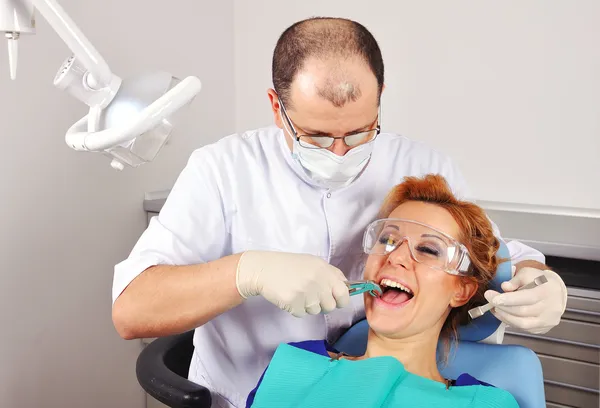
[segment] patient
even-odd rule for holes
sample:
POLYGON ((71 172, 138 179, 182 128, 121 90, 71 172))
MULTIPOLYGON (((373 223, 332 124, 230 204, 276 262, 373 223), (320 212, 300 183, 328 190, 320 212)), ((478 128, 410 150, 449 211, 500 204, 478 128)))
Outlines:
POLYGON ((456 334, 458 326, 468 322, 468 309, 484 303, 483 293, 494 276, 499 261, 496 257, 499 243, 483 210, 474 204, 456 200, 442 176, 430 175, 421 178, 409 177, 390 192, 380 212, 380 218, 366 229, 364 239, 364 250, 368 255, 364 277, 380 284, 384 292, 380 299, 365 294, 365 312, 370 327, 366 352, 363 356, 341 355, 323 340, 280 345, 257 387, 248 397, 247 406, 258 407, 405 407, 519 407, 510 393, 477 380, 466 373, 455 379, 446 379, 439 373, 436 352, 439 340, 449 346, 456 334))

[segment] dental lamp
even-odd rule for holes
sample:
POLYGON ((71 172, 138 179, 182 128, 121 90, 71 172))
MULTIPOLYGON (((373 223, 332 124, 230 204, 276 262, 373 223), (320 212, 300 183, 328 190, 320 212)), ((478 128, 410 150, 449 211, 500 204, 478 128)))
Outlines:
POLYGON ((106 62, 66 13, 56 0, 0 0, 0 32, 4 32, 7 39, 11 80, 16 78, 19 38, 24 35, 35 34, 35 10, 40 13, 70 49, 73 54, 65 61, 54 78, 54 85, 89 106, 89 113, 71 126, 66 133, 65 139, 68 146, 77 151, 98 152, 112 158, 111 166, 120 171, 126 166, 135 167, 153 160, 170 136, 176 114, 183 108, 189 105, 201 89, 200 79, 192 76, 180 80, 165 72, 153 72, 125 80, 112 73, 106 62))

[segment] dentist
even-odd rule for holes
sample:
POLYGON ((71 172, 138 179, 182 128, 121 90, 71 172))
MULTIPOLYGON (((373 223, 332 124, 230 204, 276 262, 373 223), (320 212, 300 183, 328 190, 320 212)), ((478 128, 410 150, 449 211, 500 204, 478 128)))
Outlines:
MULTIPOLYGON (((115 266, 113 289, 113 322, 120 335, 126 339, 165 336, 195 329, 195 347, 188 378, 212 390, 214 407, 241 407, 280 343, 317 339, 334 342, 342 332, 365 315, 361 296, 350 299, 344 280, 361 278, 364 259, 360 245, 364 229, 374 218, 387 192, 406 177, 435 173, 443 175, 459 198, 470 198, 467 185, 451 159, 422 143, 394 134, 381 132, 379 106, 384 84, 384 65, 378 44, 366 27, 346 19, 314 18, 291 25, 280 37, 273 54, 272 73, 274 89, 267 91, 276 125, 233 135, 195 151, 175 184, 159 216, 153 219, 127 259, 115 266)), ((505 285, 506 294, 488 293, 488 298, 498 305, 494 313, 506 324, 535 333, 543 333, 558 324, 566 306, 566 287, 558 275, 546 269, 543 254, 513 241, 508 245, 517 271, 513 279, 505 285), (550 282, 522 293, 513 291, 543 273, 550 282)))

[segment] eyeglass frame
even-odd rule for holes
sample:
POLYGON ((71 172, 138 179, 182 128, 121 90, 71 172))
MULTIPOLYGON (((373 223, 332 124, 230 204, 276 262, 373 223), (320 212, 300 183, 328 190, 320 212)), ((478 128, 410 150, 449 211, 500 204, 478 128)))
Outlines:
POLYGON ((343 136, 331 136, 316 134, 311 135, 307 134, 298 134, 292 121, 287 113, 287 111, 280 97, 278 101, 280 106, 282 115, 290 127, 293 136, 298 143, 301 143, 301 137, 305 137, 312 138, 317 137, 333 139, 332 143, 328 147, 314 145, 309 143, 302 144, 303 147, 313 149, 327 149, 334 145, 336 139, 337 140, 342 139, 345 145, 351 149, 374 141, 381 132, 381 127, 379 123, 381 107, 380 105, 376 120, 377 124, 375 128, 357 132, 343 136), (376 132, 374 136, 370 140, 351 146, 346 142, 346 138, 354 136, 361 133, 368 133, 370 132, 376 132))
POLYGON ((449 267, 439 268, 429 265, 417 260, 409 247, 409 251, 411 258, 416 262, 424 265, 432 269, 442 271, 452 275, 465 276, 473 276, 473 264, 470 258, 470 254, 466 246, 453 237, 428 224, 413 220, 398 218, 382 218, 371 222, 367 227, 363 235, 363 252, 368 255, 383 256, 388 256, 401 247, 405 240, 409 246, 410 244, 409 238, 403 235, 402 239, 394 249, 386 254, 372 254, 367 251, 367 234, 373 227, 377 223, 384 221, 395 221, 406 222, 426 227, 438 233, 453 243, 462 252, 462 256, 458 259, 456 268, 452 269, 449 267))

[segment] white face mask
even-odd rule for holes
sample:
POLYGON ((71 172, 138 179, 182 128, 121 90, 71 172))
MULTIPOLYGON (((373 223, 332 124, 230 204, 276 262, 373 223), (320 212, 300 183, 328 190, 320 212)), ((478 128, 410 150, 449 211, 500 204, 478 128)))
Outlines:
POLYGON ((328 188, 338 188, 350 184, 360 173, 367 165, 371 156, 374 142, 370 142, 350 149, 344 156, 339 156, 324 148, 319 149, 307 148, 300 145, 295 139, 293 142, 293 156, 302 166, 310 177, 316 182, 322 186, 328 188))
POLYGON ((338 188, 343 187, 351 183, 363 170, 369 163, 373 148, 373 141, 355 147, 351 149, 343 156, 339 156, 324 148, 308 148, 303 146, 292 136, 293 132, 289 129, 285 119, 282 117, 284 132, 293 140, 293 150, 292 154, 295 160, 299 162, 309 177, 319 185, 326 188, 338 188))

